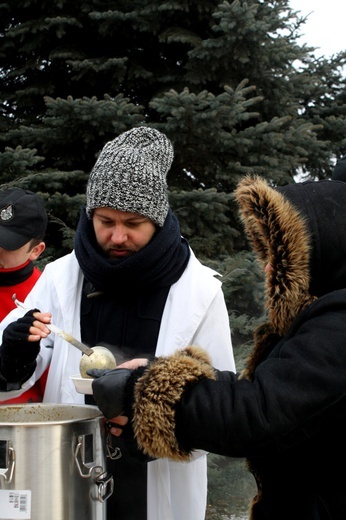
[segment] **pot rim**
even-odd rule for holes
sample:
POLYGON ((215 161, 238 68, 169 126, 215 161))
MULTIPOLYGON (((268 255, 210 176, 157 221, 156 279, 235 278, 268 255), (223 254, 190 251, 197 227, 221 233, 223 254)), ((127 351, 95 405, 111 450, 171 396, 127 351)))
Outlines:
POLYGON ((11 426, 36 426, 43 425, 47 426, 52 425, 82 422, 103 418, 103 415, 97 406, 88 405, 43 403, 24 403, 26 404, 0 405, 0 427, 11 426), (71 411, 76 410, 76 416, 63 417, 63 413, 67 410, 71 411), (11 420, 7 417, 3 421, 2 416, 7 415, 11 412, 11 420), (82 416, 78 416, 78 411, 83 411, 82 416), (61 417, 54 417, 54 414, 61 414, 61 417), (42 414, 47 414, 43 418, 42 414), (51 419, 49 416, 51 413, 51 419))

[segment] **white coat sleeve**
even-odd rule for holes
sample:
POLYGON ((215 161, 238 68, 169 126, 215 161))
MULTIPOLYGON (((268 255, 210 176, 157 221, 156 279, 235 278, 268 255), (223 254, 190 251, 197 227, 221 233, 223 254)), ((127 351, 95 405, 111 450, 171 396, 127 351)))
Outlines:
POLYGON ((211 303, 205 316, 197 330, 192 340, 191 344, 198 346, 206 350, 211 357, 213 366, 219 370, 223 370, 236 371, 232 345, 229 318, 222 289, 220 288, 211 303))

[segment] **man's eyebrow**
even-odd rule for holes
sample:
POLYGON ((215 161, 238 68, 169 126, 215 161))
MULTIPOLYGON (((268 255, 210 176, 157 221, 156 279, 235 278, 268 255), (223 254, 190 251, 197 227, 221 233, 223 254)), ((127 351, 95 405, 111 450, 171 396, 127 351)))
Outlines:
POLYGON ((128 220, 149 220, 148 217, 147 217, 143 215, 135 215, 131 216, 125 219, 128 220))
MULTIPOLYGON (((123 222, 135 222, 140 221, 140 222, 149 220, 148 217, 147 217, 139 215, 138 216, 134 216, 126 217, 124 220, 123 218, 123 222)), ((102 214, 103 213, 97 213, 96 215, 101 218, 105 220, 112 221, 116 220, 114 217, 102 214)))
POLYGON ((111 220, 113 219, 109 216, 101 213, 95 213, 96 216, 104 219, 111 220))

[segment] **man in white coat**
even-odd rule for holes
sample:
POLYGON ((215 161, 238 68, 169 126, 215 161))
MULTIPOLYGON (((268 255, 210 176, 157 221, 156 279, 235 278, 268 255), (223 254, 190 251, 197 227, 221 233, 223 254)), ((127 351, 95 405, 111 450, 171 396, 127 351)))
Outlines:
MULTIPOLYGON (((221 370, 235 370, 228 316, 220 281, 216 277, 217 273, 201 264, 181 234, 179 224, 168 203, 166 177, 173 159, 173 146, 165 135, 151 128, 139 127, 124 133, 105 145, 90 175, 87 188, 86 207, 82 209, 73 252, 47 265, 42 275, 24 303, 29 313, 15 308, 2 323, 3 336, 0 351, 0 397, 15 397, 31 387, 50 364, 44 400, 49 403, 95 404, 92 397, 77 393, 71 376, 78 374, 81 353, 45 327, 50 321, 90 346, 105 345, 119 358, 167 355, 188 345, 198 345, 209 351, 214 366, 221 370)), ((197 451, 190 463, 178 463, 166 460, 139 461, 120 444, 122 458, 109 461, 107 470, 115 476, 115 491, 107 501, 107 520, 202 520, 205 516, 207 492, 206 453, 197 451)))

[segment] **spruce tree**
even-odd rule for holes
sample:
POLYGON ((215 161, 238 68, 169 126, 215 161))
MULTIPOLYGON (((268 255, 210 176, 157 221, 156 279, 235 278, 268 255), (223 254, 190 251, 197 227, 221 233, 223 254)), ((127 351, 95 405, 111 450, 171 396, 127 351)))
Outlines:
POLYGON ((0 4, 0 186, 17 185, 38 192, 44 199, 50 218, 47 239, 48 248, 42 262, 47 262, 71 250, 89 173, 103 145, 124 131, 139 125, 150 125, 166 133, 174 144, 175 158, 168 178, 170 202, 180 221, 182 230, 199 258, 222 274, 239 368, 251 343, 251 329, 261 317, 262 274, 247 245, 232 197, 233 188, 245 174, 258 174, 277 184, 295 182, 296 175, 329 178, 335 161, 346 151, 345 51, 329 59, 316 57, 313 48, 298 42, 305 20, 290 7, 289 0, 186 1, 126 0, 86 0, 82 2, 37 0, 10 0, 0 4))
MULTIPOLYGON (((168 179, 176 209, 182 216, 186 207, 194 207, 181 227, 189 239, 201 238, 199 255, 214 258, 225 252, 231 254, 245 244, 235 239, 239 231, 231 194, 240 177, 248 173, 257 173, 279 184, 292 182, 296 173, 309 171, 321 178, 329 175, 334 160, 344 150, 343 130, 345 123, 342 69, 345 59, 344 54, 330 61, 315 58, 311 49, 297 44, 301 20, 289 7, 289 1, 175 2, 136 1, 132 2, 86 1, 81 5, 62 0, 54 3, 34 0, 12 1, 0 4, 0 55, 2 104, 0 134, 2 149, 7 155, 4 181, 11 171, 15 179, 33 171, 36 177, 35 188, 45 194, 49 211, 73 229, 76 224, 76 214, 63 204, 55 205, 54 194, 64 194, 72 199, 83 197, 87 176, 102 146, 121 132, 139 124, 149 124, 167 133, 175 145, 175 160, 168 179), (11 152, 17 164, 20 146, 28 155, 27 169, 12 169, 8 163, 11 152)), ((63 250, 57 237, 53 243, 59 255, 63 250)))

